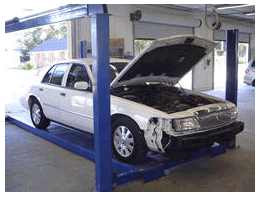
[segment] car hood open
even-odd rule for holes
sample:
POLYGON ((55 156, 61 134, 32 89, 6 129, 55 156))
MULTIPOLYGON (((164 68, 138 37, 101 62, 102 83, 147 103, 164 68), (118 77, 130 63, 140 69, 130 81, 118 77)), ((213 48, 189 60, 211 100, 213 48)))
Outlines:
POLYGON ((165 38, 161 38, 154 41, 147 47, 135 58, 129 63, 111 83, 111 87, 116 87, 124 85, 137 84, 148 82, 163 82, 170 83, 174 85, 200 61, 204 57, 213 50, 216 45, 216 43, 207 39, 190 35, 192 36, 177 36, 165 38))

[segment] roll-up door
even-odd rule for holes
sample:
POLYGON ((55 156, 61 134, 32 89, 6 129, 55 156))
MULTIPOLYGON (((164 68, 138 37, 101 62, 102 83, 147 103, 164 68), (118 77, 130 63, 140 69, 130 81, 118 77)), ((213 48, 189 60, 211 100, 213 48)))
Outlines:
MULTIPOLYGON (((213 35, 213 37, 214 41, 226 41, 226 31, 222 30, 214 30, 213 35)), ((239 32, 238 38, 239 42, 244 43, 249 43, 250 41, 250 34, 248 33, 243 33, 239 32)))
POLYGON ((172 36, 175 35, 193 35, 193 28, 189 27, 185 27, 172 25, 159 23, 143 22, 135 22, 133 23, 134 33, 134 38, 137 39, 154 39, 172 36))

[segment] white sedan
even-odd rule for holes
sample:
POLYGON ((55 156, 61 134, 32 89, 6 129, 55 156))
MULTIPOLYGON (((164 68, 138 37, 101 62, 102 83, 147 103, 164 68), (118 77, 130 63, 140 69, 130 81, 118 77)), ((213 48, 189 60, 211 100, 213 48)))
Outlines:
MULTIPOLYGON (((152 43, 137 57, 133 60, 115 59, 110 59, 111 115, 111 125, 112 147, 114 155, 119 159, 133 164, 145 156, 149 150, 160 153, 168 153, 175 156, 179 156, 183 153, 193 153, 201 149, 209 147, 216 142, 223 144, 230 144, 234 139, 235 135, 243 130, 245 124, 237 121, 237 108, 233 103, 207 95, 186 90, 175 86, 182 77, 188 72, 206 55, 214 49, 215 43, 206 39, 194 36, 182 36, 157 39, 152 43)), ((51 121, 57 122, 75 128, 88 132, 93 133, 93 104, 92 81, 93 83, 91 60, 72 60, 53 65, 47 72, 39 84, 32 86, 28 98, 32 122, 38 128, 44 129, 48 127, 51 121)))

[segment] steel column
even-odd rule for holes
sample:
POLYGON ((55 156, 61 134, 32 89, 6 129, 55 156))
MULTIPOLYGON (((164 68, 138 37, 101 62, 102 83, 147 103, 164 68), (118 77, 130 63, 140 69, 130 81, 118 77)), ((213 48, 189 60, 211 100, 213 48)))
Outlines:
POLYGON ((247 62, 248 64, 251 59, 251 34, 249 34, 249 39, 248 52, 248 62, 247 62))
POLYGON ((94 108, 93 112, 94 118, 94 139, 95 153, 96 191, 112 191, 112 174, 111 163, 112 159, 111 148, 110 120, 110 103, 109 60, 109 14, 95 14, 91 16, 92 49, 93 79, 93 96, 94 108))
POLYGON ((83 40, 84 41, 80 41, 80 58, 86 58, 87 57, 86 54, 87 56, 86 51, 87 42, 83 40))
POLYGON ((237 84, 238 68, 237 70, 238 64, 237 52, 238 48, 238 30, 227 30, 226 33, 226 41, 227 49, 226 62, 227 66, 226 79, 226 100, 227 100, 236 104, 237 106, 237 84))

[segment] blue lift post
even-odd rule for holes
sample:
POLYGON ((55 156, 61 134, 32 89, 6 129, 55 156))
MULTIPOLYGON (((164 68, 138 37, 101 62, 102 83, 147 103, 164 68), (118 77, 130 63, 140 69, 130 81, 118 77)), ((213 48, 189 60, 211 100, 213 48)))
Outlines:
POLYGON ((227 30, 226 33, 226 43, 227 49, 226 62, 227 66, 226 79, 226 100, 227 100, 237 105, 237 92, 238 86, 237 88, 238 64, 237 60, 238 40, 238 30, 227 30))
POLYGON ((83 40, 84 41, 80 41, 80 58, 86 58, 87 56, 86 55, 87 49, 86 51, 87 42, 83 40))
POLYGON ((112 191, 112 163, 111 144, 110 121, 110 98, 109 65, 109 15, 106 13, 102 14, 95 14, 91 16, 92 49, 93 79, 93 103, 94 109, 93 113, 94 117, 94 143, 95 151, 96 185, 96 191, 112 191))

